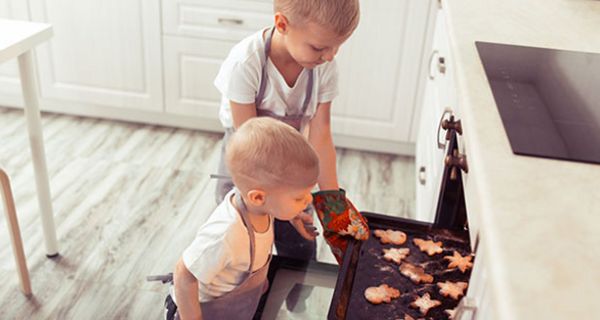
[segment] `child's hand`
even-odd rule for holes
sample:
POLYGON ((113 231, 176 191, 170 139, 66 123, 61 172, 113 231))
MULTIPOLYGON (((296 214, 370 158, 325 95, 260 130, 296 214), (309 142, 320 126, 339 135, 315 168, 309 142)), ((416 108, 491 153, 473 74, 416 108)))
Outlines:
POLYGON ((314 240, 319 234, 316 227, 314 225, 314 220, 311 214, 303 212, 293 219, 289 221, 299 233, 302 237, 308 240, 314 240))

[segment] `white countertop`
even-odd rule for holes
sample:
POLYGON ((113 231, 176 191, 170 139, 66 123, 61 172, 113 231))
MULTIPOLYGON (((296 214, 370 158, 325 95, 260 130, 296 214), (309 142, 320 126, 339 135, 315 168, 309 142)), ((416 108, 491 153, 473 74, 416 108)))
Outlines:
POLYGON ((478 208, 468 208, 470 215, 477 215, 481 228, 482 245, 487 252, 488 278, 496 313, 499 319, 596 319, 600 302, 600 165, 571 162, 513 155, 475 46, 474 41, 484 41, 600 53, 600 1, 582 0, 450 0, 442 3, 447 15, 452 53, 455 65, 459 99, 458 112, 463 121, 464 141, 470 169, 467 179, 473 179, 477 186, 477 195, 467 193, 467 197, 477 197, 478 208))

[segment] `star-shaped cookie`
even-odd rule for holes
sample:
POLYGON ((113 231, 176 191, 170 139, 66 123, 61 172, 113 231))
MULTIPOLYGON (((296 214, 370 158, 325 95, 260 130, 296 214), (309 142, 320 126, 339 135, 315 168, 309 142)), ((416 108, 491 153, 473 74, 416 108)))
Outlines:
POLYGON ((381 285, 376 287, 369 287, 365 290, 364 295, 366 299, 370 302, 374 304, 379 304, 383 302, 390 303, 392 299, 398 298, 400 295, 400 291, 397 289, 391 287, 386 284, 381 285))
POLYGON ((429 293, 425 293, 422 297, 418 297, 415 301, 411 302, 410 306, 414 308, 418 308, 423 315, 426 315, 429 310, 430 309, 435 307, 441 305, 441 302, 437 300, 431 300, 430 294, 429 293))
POLYGON ((400 264, 402 260, 403 259, 407 257, 410 252, 410 248, 384 248, 383 251, 384 253, 383 258, 387 261, 392 261, 396 263, 396 264, 400 264))
POLYGON ((472 260, 472 256, 468 255, 463 257, 457 251, 453 251, 453 256, 445 256, 444 259, 450 261, 448 268, 450 269, 454 268, 458 268, 462 273, 467 272, 465 271, 473 266, 472 260))
POLYGON ((407 237, 405 233, 401 231, 396 231, 389 229, 386 230, 378 229, 374 231, 375 236, 379 238, 382 244, 386 244, 389 243, 397 245, 403 244, 406 240, 407 237))
POLYGON ((441 241, 435 242, 431 240, 425 240, 417 238, 413 239, 414 244, 418 246, 421 251, 425 252, 430 256, 443 252, 442 243, 441 241))
POLYGON ((467 288, 468 284, 467 282, 454 282, 447 281, 443 282, 438 282, 437 285, 440 289, 440 294, 441 294, 445 297, 449 296, 453 299, 457 301, 460 296, 464 295, 464 290, 467 288))
POLYGON ((423 268, 413 265, 409 263, 402 263, 399 268, 401 274, 411 279, 415 284, 424 283, 433 283, 433 276, 426 273, 423 268))

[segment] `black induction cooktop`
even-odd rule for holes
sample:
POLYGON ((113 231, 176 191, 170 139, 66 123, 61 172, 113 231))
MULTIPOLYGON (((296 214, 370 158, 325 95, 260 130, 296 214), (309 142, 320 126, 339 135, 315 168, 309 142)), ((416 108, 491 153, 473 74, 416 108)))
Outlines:
POLYGON ((476 42, 476 46, 483 64, 498 109, 514 154, 600 164, 600 54, 483 42, 476 42))

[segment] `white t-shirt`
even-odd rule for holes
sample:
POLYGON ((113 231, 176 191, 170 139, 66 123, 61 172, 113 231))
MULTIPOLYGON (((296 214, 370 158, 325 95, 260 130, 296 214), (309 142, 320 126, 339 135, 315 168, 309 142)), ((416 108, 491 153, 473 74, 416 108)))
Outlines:
MULTIPOLYGON (((231 201, 234 189, 226 195, 225 200, 218 205, 209 218, 200 228, 193 242, 183 253, 183 261, 185 265, 198 281, 200 302, 208 301, 231 291, 239 285, 245 278, 244 276, 249 267, 250 259, 250 242, 247 230, 240 216, 231 201)), ((254 232, 255 238, 255 259, 252 271, 256 271, 266 264, 274 242, 273 219, 271 219, 268 230, 263 233, 254 232)))
MULTIPOLYGON (((222 95, 219 117, 222 124, 225 128, 233 128, 233 123, 229 101, 245 104, 254 103, 259 90, 262 73, 262 57, 264 53, 265 41, 263 34, 266 28, 244 39, 233 47, 228 56, 222 65, 214 83, 222 95)), ((288 86, 284 78, 269 58, 266 64, 268 82, 266 84, 263 101, 258 108, 268 110, 283 117, 287 107, 291 115, 301 109, 306 95, 308 78, 308 70, 303 69, 293 87, 288 86)), ((312 118, 315 113, 317 104, 332 101, 338 94, 337 66, 334 60, 314 67, 312 96, 306 111, 306 115, 312 118)))

